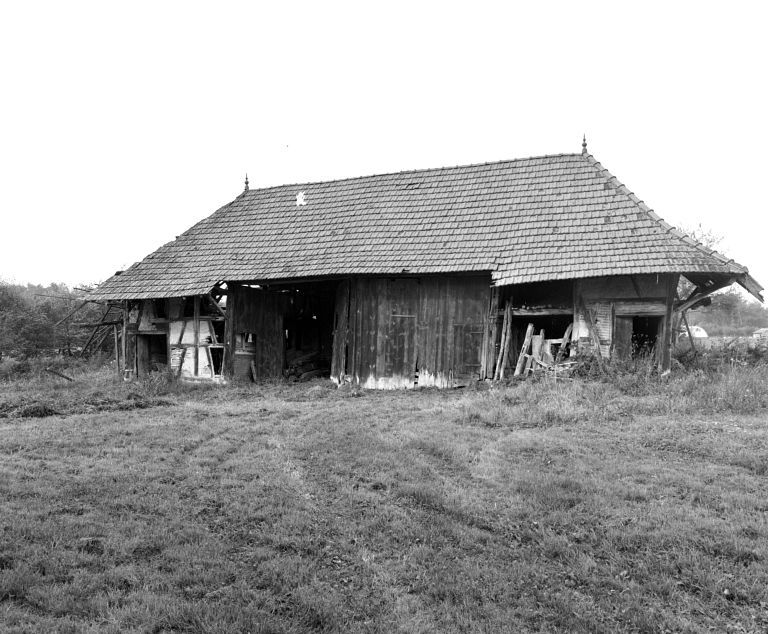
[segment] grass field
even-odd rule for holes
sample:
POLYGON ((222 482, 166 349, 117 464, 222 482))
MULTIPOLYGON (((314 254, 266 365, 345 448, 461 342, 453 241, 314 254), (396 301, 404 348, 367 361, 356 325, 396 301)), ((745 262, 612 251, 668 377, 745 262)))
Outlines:
POLYGON ((106 373, 81 374, 73 384, 49 378, 0 383, 0 630, 4 632, 302 632, 306 631, 351 632, 768 632, 768 423, 765 368, 744 368, 712 376, 693 373, 664 383, 616 378, 610 382, 531 383, 484 390, 369 392, 322 383, 193 389, 156 381, 115 385, 106 373))

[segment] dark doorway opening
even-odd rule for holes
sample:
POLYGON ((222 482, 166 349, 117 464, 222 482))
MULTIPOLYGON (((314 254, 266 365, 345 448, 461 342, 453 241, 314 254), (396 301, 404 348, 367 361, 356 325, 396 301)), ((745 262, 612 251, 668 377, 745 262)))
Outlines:
POLYGON ((223 346, 221 347, 210 347, 209 350, 211 357, 211 362, 214 376, 221 376, 222 372, 223 358, 224 354, 224 350, 223 346))
POLYGON ((660 316, 636 316, 632 318, 632 357, 652 354, 658 338, 660 334, 662 319, 660 316))
POLYGON ((167 368, 168 360, 168 336, 164 333, 156 334, 140 334, 136 336, 137 353, 136 351, 137 375, 140 376, 145 375, 153 371, 163 371, 167 368))
POLYGON ((297 285, 285 290, 290 296, 284 318, 285 354, 285 363, 284 374, 290 381, 304 381, 313 378, 330 376, 333 345, 334 313, 338 281, 297 285))

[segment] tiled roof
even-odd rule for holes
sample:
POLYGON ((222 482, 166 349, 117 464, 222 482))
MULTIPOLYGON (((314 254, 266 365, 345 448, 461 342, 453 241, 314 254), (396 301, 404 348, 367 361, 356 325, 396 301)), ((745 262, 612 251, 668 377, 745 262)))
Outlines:
POLYGON ((192 295, 206 292, 219 281, 261 281, 364 274, 420 274, 488 271, 498 285, 573 278, 639 273, 704 273, 746 275, 747 269, 685 237, 660 219, 588 154, 565 154, 474 165, 404 172, 325 182, 291 185, 244 191, 240 196, 118 276, 108 279, 93 294, 104 299, 130 299, 192 295), (297 194, 302 193, 306 204, 297 206, 297 194))

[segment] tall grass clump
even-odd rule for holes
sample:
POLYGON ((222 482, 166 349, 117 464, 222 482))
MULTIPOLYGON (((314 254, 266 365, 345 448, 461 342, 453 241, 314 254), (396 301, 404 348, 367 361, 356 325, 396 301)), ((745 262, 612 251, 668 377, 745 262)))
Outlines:
POLYGON ((588 369, 587 379, 581 383, 593 383, 602 387, 591 395, 594 407, 606 411, 616 410, 649 415, 684 414, 704 414, 714 412, 730 412, 740 414, 753 414, 768 409, 768 364, 760 362, 756 364, 734 363, 726 359, 699 359, 686 366, 678 363, 670 374, 659 374, 655 360, 650 354, 630 361, 607 363, 599 373, 594 373, 594 365, 588 369))
POLYGON ((753 414, 768 409, 768 363, 757 365, 724 365, 714 371, 707 371, 699 369, 682 372, 663 386, 663 392, 668 403, 670 412, 682 413, 730 412, 740 414, 753 414))
POLYGON ((587 368, 582 376, 565 379, 550 376, 522 381, 466 396, 459 403, 457 417, 458 422, 487 427, 528 428, 570 425, 588 421, 599 422, 629 420, 638 415, 704 415, 714 413, 754 414, 768 410, 768 364, 748 365, 721 364, 707 369, 679 367, 669 375, 660 375, 652 363, 645 359, 631 364, 606 364, 601 371, 587 368))
POLYGON ((103 368, 109 364, 109 359, 99 354, 88 358, 81 358, 72 356, 62 355, 27 357, 6 357, 0 360, 0 381, 27 381, 46 378, 51 376, 50 371, 58 372, 73 378, 94 372, 103 368))

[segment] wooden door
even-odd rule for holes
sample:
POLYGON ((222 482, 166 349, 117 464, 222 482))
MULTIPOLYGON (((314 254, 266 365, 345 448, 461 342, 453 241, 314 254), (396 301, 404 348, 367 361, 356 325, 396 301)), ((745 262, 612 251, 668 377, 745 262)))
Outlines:
POLYGON ((616 316, 614 325, 613 342, 613 357, 617 359, 624 360, 630 359, 632 355, 633 316, 616 316))
POLYGON ((395 382, 402 383, 404 387, 412 386, 416 370, 417 342, 418 281, 414 279, 390 279, 387 286, 387 299, 388 323, 384 325, 387 331, 384 340, 384 350, 379 350, 379 354, 384 354, 384 376, 392 378, 395 382))
POLYGON ((481 362, 484 327, 482 323, 476 324, 471 323, 467 324, 454 324, 453 366, 456 379, 480 379, 481 362))

